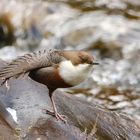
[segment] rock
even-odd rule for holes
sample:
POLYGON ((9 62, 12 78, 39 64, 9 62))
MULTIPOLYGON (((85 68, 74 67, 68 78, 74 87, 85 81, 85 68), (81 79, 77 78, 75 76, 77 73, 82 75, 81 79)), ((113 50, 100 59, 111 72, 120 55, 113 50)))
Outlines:
POLYGON ((15 31, 14 26, 12 22, 12 14, 9 12, 5 12, 7 13, 1 13, 0 16, 0 47, 4 46, 5 45, 10 45, 15 41, 15 37, 14 35, 15 31))
POLYGON ((95 140, 94 136, 90 135, 89 136, 84 132, 80 132, 82 131, 78 128, 74 126, 69 124, 70 125, 67 125, 62 122, 55 121, 50 119, 46 121, 47 120, 41 119, 40 119, 35 126, 31 129, 29 133, 26 137, 25 140, 31 139, 35 139, 39 138, 44 140, 46 139, 51 140, 95 140), (57 133, 54 133, 55 132, 57 133))
POLYGON ((9 126, 4 119, 0 116, 0 139, 3 140, 17 140, 18 138, 15 134, 15 133, 9 126))

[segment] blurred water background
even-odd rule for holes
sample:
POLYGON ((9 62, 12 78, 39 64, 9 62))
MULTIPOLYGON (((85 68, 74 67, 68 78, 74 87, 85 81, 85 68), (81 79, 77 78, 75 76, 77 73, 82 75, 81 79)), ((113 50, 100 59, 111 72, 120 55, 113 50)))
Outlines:
POLYGON ((67 91, 73 93, 90 102, 100 104, 111 110, 115 110, 123 113, 130 114, 133 118, 140 119, 140 46, 140 0, 47 0, 40 0, 36 1, 32 0, 0 0, 0 58, 7 61, 10 61, 18 56, 28 52, 30 52, 46 48, 52 48, 72 50, 86 50, 93 54, 101 65, 95 67, 94 71, 87 81, 85 81, 82 85, 67 91))

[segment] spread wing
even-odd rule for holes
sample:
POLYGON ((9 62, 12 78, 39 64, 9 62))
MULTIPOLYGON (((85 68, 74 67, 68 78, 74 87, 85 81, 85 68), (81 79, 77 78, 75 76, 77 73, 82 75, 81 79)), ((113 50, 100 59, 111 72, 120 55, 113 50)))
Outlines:
POLYGON ((3 84, 7 80, 12 77, 16 77, 20 75, 24 74, 32 70, 36 69, 50 66, 54 63, 58 63, 60 61, 59 57, 60 59, 59 51, 55 50, 51 50, 52 49, 48 50, 45 50, 32 53, 27 54, 16 59, 10 63, 2 69, 0 71, 0 79, 3 79, 4 80, 3 84))

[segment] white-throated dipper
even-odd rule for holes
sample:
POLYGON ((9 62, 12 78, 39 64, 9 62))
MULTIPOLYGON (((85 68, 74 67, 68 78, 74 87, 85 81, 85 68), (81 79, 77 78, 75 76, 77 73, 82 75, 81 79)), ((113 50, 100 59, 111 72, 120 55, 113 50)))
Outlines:
POLYGON ((47 113, 52 115, 56 117, 58 119, 65 121, 65 120, 64 116, 59 114, 57 111, 54 100, 53 99, 53 92, 58 88, 66 88, 78 85, 79 84, 84 81, 87 77, 92 71, 93 69, 93 65, 97 65, 99 63, 96 63, 94 57, 90 54, 84 51, 74 51, 60 50, 50 49, 48 50, 44 50, 32 53, 27 54, 18 58, 14 60, 2 69, 0 71, 0 76, 3 80, 3 84, 9 79, 12 77, 16 78, 23 74, 29 73, 29 77, 34 80, 47 86, 49 90, 49 95, 51 99, 53 107, 53 111, 51 111, 47 110, 47 113))

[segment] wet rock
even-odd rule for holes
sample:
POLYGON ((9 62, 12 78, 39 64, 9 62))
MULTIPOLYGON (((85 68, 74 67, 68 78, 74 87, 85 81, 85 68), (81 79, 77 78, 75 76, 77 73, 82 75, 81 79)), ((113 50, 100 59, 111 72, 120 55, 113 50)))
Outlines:
POLYGON ((7 45, 11 45, 15 40, 15 34, 14 36, 15 32, 14 26, 13 24, 11 18, 12 20, 12 14, 11 16, 10 12, 5 12, 7 13, 0 14, 0 45, 1 47, 7 45))
POLYGON ((79 128, 72 125, 68 125, 63 123, 64 122, 60 122, 51 120, 46 120, 40 119, 36 124, 30 131, 29 134, 23 139, 27 140, 31 138, 32 139, 34 138, 35 139, 39 138, 43 140, 47 139, 50 140, 95 140, 94 136, 95 132, 92 136, 91 134, 89 135, 85 133, 87 132, 81 132, 81 130, 79 128))
POLYGON ((19 49, 18 49, 14 46, 6 46, 0 50, 0 58, 6 61, 10 61, 16 58, 18 57, 16 56, 23 55, 26 53, 28 52, 26 51, 22 51, 19 49))
POLYGON ((7 123, 4 118, 1 117, 1 114, 0 116, 0 139, 3 140, 1 139, 8 140, 17 140, 18 138, 18 137, 15 132, 15 130, 14 132, 12 128, 10 128, 10 127, 7 123))
MULTIPOLYGON (((18 138, 18 134, 15 130, 16 128, 16 124, 13 119, 11 115, 6 109, 6 107, 3 103, 1 98, 0 99, 0 139, 9 140, 9 139, 13 140, 17 140, 18 138)), ((0 98, 1 96, 2 98, 2 94, 6 92, 5 88, 0 87, 0 98)), ((5 63, 4 61, 0 59, 0 68, 4 67, 6 65, 6 61, 5 63)), ((1 84, 1 80, 0 82, 1 84)))

